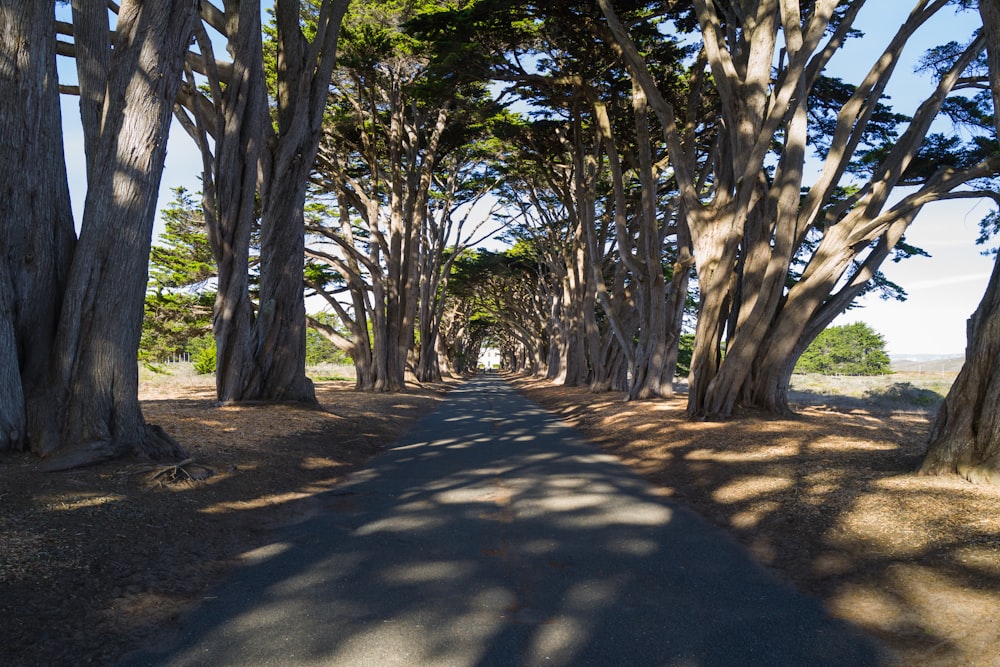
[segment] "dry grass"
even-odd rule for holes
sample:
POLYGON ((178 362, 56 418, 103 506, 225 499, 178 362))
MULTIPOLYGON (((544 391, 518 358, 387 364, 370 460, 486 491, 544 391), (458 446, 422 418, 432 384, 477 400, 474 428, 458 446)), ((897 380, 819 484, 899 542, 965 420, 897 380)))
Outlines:
POLYGON ((736 536, 763 562, 804 590, 821 598, 833 614, 864 627, 895 651, 904 665, 1000 665, 1000 490, 978 487, 956 478, 921 477, 913 474, 924 452, 929 414, 926 410, 880 410, 858 406, 857 396, 841 410, 831 396, 815 390, 808 395, 823 405, 802 407, 796 419, 775 419, 751 413, 727 423, 687 422, 682 399, 627 403, 617 394, 594 395, 577 388, 557 388, 535 380, 518 380, 521 390, 556 412, 594 442, 618 456, 673 497, 736 536))

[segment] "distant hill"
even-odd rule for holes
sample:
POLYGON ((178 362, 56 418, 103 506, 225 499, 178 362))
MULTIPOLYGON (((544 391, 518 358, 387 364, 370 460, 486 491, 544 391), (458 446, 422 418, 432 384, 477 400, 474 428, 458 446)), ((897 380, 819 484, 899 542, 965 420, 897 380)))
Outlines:
POLYGON ((891 367, 894 372, 958 372, 964 363, 964 356, 918 355, 901 355, 891 357, 891 367))

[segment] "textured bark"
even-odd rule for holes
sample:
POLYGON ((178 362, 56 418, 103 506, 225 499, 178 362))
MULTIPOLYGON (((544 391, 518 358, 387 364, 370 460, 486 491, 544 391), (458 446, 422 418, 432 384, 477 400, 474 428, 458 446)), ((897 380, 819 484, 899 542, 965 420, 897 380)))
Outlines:
POLYGON ((663 383, 664 370, 667 364, 668 342, 667 284, 664 276, 662 242, 663 236, 657 216, 656 196, 657 180, 654 171, 649 126, 647 97, 641 86, 633 78, 633 108, 636 130, 636 149, 641 191, 640 198, 639 232, 636 239, 636 259, 642 270, 638 275, 641 321, 636 349, 633 381, 630 390, 630 398, 643 399, 672 395, 672 383, 663 383))
POLYGON ((218 283, 213 316, 213 333, 216 345, 216 391, 219 402, 238 401, 243 395, 253 368, 255 316, 249 293, 249 255, 252 230, 256 221, 256 198, 261 145, 264 139, 264 126, 268 114, 262 56, 260 4, 247 0, 227 0, 221 13, 212 5, 202 5, 203 19, 227 37, 231 63, 217 61, 212 42, 203 26, 198 24, 195 31, 201 57, 193 64, 188 57, 187 79, 175 108, 177 119, 199 147, 202 158, 202 202, 207 232, 216 266, 218 283), (194 75, 194 65, 207 78, 209 93, 200 90, 194 75))
POLYGON ((255 200, 260 150, 267 110, 262 57, 260 4, 250 0, 230 1, 225 4, 226 27, 230 40, 232 67, 224 89, 216 91, 219 101, 215 118, 215 158, 210 180, 206 179, 205 197, 214 203, 214 220, 209 219, 209 234, 218 270, 218 287, 213 319, 213 331, 216 344, 216 387, 218 400, 224 402, 237 400, 242 397, 253 365, 254 337, 254 313, 249 294, 248 265, 252 229, 256 221, 255 200))
POLYGON ((321 138, 323 117, 334 65, 341 21, 347 6, 347 0, 327 0, 321 5, 317 33, 312 42, 306 41, 299 24, 300 1, 278 0, 275 6, 277 30, 277 131, 268 141, 261 198, 263 203, 261 226, 260 302, 256 326, 254 366, 241 400, 288 400, 312 403, 316 401, 314 387, 305 374, 305 309, 303 292, 304 248, 304 206, 306 189, 321 138))
POLYGON ((58 446, 57 422, 50 390, 50 364, 59 310, 75 239, 62 143, 61 120, 56 72, 54 7, 50 3, 25 0, 9 4, 0 15, 0 156, 0 265, 0 449, 29 449, 41 454, 58 446))
POLYGON ((192 76, 181 100, 189 115, 178 112, 178 117, 202 150, 206 220, 218 269, 219 282, 213 326, 217 349, 217 394, 220 401, 267 400, 315 402, 314 388, 305 374, 305 340, 306 320, 303 291, 305 193, 320 139, 329 82, 332 76, 341 21, 347 5, 346 0, 326 0, 318 6, 317 31, 310 43, 300 31, 300 0, 278 0, 274 7, 277 27, 277 129, 275 133, 266 99, 262 56, 260 4, 245 0, 226 0, 223 13, 211 5, 202 5, 203 19, 228 37, 232 63, 217 62, 205 30, 199 31, 200 58, 189 57, 189 65, 209 78, 210 97, 199 92, 192 76), (249 247, 259 194, 261 213, 260 304, 255 318, 248 291, 249 247))
POLYGON ((1000 403, 1000 263, 996 263, 983 300, 968 324, 968 339, 965 363, 937 414, 929 436, 929 447, 920 469, 921 474, 958 474, 975 483, 1000 484, 1000 412, 994 408, 1000 403))
POLYGON ((72 5, 74 44, 76 49, 77 77, 80 89, 80 114, 84 137, 88 182, 94 182, 95 176, 93 171, 98 165, 96 158, 99 147, 103 117, 105 96, 111 60, 111 51, 108 47, 108 36, 111 32, 107 8, 103 3, 84 0, 73 0, 72 5))
MULTIPOLYGON (((163 165, 171 109, 179 87, 182 64, 192 30, 197 1, 174 2, 156 0, 121 4, 109 70, 105 110, 91 170, 80 237, 73 256, 56 339, 56 401, 61 423, 60 452, 53 466, 76 465, 127 454, 156 457, 179 454, 178 445, 163 433, 145 424, 139 407, 137 355, 141 329, 147 267, 157 195, 163 165)), ((92 43, 93 52, 107 46, 92 43)))
POLYGON ((716 199, 690 219, 703 301, 692 369, 689 415, 698 418, 725 418, 739 405, 780 413, 788 412, 786 383, 797 358, 812 337, 846 307, 878 269, 922 205, 944 196, 974 176, 991 173, 987 162, 959 173, 944 169, 899 203, 888 207, 888 197, 919 148, 943 102, 984 42, 973 41, 914 114, 913 119, 876 170, 867 188, 845 206, 824 211, 873 114, 873 101, 879 98, 907 41, 945 2, 928 2, 915 9, 840 113, 829 156, 818 179, 802 197, 808 116, 805 101, 815 80, 850 23, 846 19, 837 26, 823 48, 819 48, 831 3, 823 3, 807 20, 772 3, 761 3, 756 20, 733 41, 734 32, 723 33, 716 8, 700 0, 697 5, 706 48, 719 88, 726 125, 716 199), (823 229, 823 237, 794 286, 787 288, 789 268, 810 229, 823 229), (778 126, 785 143, 773 181, 763 179, 762 160, 778 126), (787 64, 768 95, 776 32, 779 20, 787 43, 787 64), (728 280, 713 280, 716 270, 730 273, 728 280), (726 341, 725 357, 720 356, 723 335, 726 341))
MULTIPOLYGON (((979 306, 968 323, 966 360, 937 415, 930 434, 928 450, 920 469, 921 474, 958 474, 973 482, 1000 484, 1000 388, 1000 257, 998 257, 987 289, 979 306)), ((997 136, 1000 136, 1000 7, 993 1, 980 1, 979 6, 985 36, 997 136)))

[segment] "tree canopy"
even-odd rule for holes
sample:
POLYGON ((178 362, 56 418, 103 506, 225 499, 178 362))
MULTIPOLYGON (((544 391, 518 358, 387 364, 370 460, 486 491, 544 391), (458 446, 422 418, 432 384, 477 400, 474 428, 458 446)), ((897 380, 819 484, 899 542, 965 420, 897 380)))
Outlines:
POLYGON ((919 104, 902 109, 885 94, 915 36, 927 34, 946 10, 972 11, 975 3, 917 0, 903 22, 884 31, 878 56, 834 77, 830 62, 850 55, 867 2, 690 1, 373 0, 276 0, 268 14, 250 0, 153 3, 130 0, 119 5, 73 3, 72 22, 54 20, 52 4, 20 2, 3 17, 7 96, 24 105, 0 104, 3 128, 28 128, 3 144, 38 151, 57 168, 33 175, 6 166, 12 206, 0 235, 12 279, 0 284, 0 355, 7 373, 0 408, 1 446, 48 452, 83 442, 77 461, 135 451, 154 454, 178 450, 143 423, 134 389, 147 259, 153 254, 153 291, 165 309, 185 308, 185 287, 211 278, 217 286, 211 314, 218 400, 316 400, 306 374, 307 297, 323 302, 330 317, 311 319, 314 329, 355 361, 358 390, 391 391, 472 367, 484 342, 500 346, 506 367, 597 390, 622 390, 633 400, 671 395, 683 336, 692 336, 687 414, 696 419, 726 419, 739 407, 786 413, 790 373, 837 333, 823 330, 867 290, 903 296, 880 272, 883 263, 923 252, 906 241, 908 227, 927 203, 952 198, 1000 198, 997 193, 996 62, 990 46, 989 10, 980 13, 983 30, 950 37, 922 58, 926 86, 919 104), (178 203, 204 221, 207 242, 168 214, 168 251, 150 249, 153 212, 170 112, 201 150, 202 200, 178 203), (68 211, 58 92, 79 94, 89 186, 84 216, 77 227, 68 211), (472 248, 500 227, 510 249, 476 253, 472 248), (56 57, 74 58, 76 83, 57 86, 56 57), (88 389, 86 378, 114 378, 113 388, 88 389), (92 344, 114 330, 113 352, 92 344), (28 345, 26 331, 43 332, 28 345))
POLYGON ((881 375, 890 372, 891 366, 890 358, 885 351, 885 339, 863 321, 847 325, 829 327, 820 333, 800 357, 796 366, 796 372, 832 375, 881 375))

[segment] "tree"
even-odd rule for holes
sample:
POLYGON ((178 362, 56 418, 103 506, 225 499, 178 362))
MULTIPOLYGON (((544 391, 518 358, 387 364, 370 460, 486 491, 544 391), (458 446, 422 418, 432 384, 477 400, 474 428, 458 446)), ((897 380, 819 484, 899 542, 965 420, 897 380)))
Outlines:
POLYGON ((158 243, 152 247, 150 257, 150 277, 145 300, 145 312, 139 358, 142 362, 157 363, 184 353, 190 340, 211 332, 213 305, 217 295, 214 286, 208 284, 215 276, 216 268, 205 228, 204 213, 185 188, 174 188, 174 201, 160 213, 165 226, 158 243))
POLYGON ((436 361, 436 326, 441 318, 442 297, 449 275, 445 251, 450 245, 460 249, 475 241, 478 227, 468 221, 472 206, 489 191, 488 154, 481 143, 488 134, 490 117, 498 111, 482 82, 444 70, 439 62, 448 52, 407 31, 406 24, 420 14, 438 11, 437 0, 401 5, 390 1, 355 4, 345 21, 341 69, 335 81, 329 114, 330 121, 320 154, 314 193, 337 201, 325 210, 317 206, 308 226, 313 238, 308 250, 311 259, 330 268, 330 284, 311 279, 308 285, 322 295, 350 332, 345 345, 354 360, 359 390, 398 391, 405 387, 407 368, 415 368, 421 381, 441 378, 436 361), (419 355, 415 360, 415 332, 419 331, 419 355), (350 301, 341 303, 341 294, 346 292, 350 301))
POLYGON ((0 80, 0 124, 4 129, 3 188, 13 187, 0 226, 6 269, 0 285, 0 367, 19 378, 5 377, 2 445, 55 456, 49 467, 68 467, 124 455, 167 456, 180 452, 176 442, 144 422, 139 404, 137 357, 156 197, 164 159, 167 129, 198 2, 124 1, 112 33, 106 3, 74 3, 74 23, 59 30, 73 33, 73 42, 58 45, 59 52, 74 55, 77 69, 88 178, 88 188, 79 238, 74 245, 62 143, 56 68, 56 25, 52 3, 15 2, 1 13, 0 59, 7 70, 0 80))
MULTIPOLYGON (((966 361, 937 414, 930 433, 928 449, 920 469, 921 474, 958 474, 973 482, 1000 484, 1000 413, 997 404, 1000 393, 1000 255, 998 255, 987 289, 979 306, 968 322, 966 361)), ((993 113, 996 137, 1000 137, 1000 9, 996 2, 980 1, 979 6, 986 42, 993 113)), ((1000 192, 994 199, 1000 205, 1000 192)))
POLYGON ((314 388, 305 374, 306 323, 302 281, 304 268, 304 214, 306 191, 320 140, 330 82, 334 68, 341 21, 347 7, 347 0, 328 0, 304 4, 299 0, 276 0, 274 7, 275 24, 268 46, 269 81, 265 76, 260 3, 249 0, 228 0, 221 11, 208 1, 201 2, 204 21, 227 38, 232 63, 217 61, 205 28, 197 32, 201 55, 189 59, 188 81, 181 100, 186 111, 178 117, 202 150, 206 217, 219 271, 219 288, 214 325, 218 357, 216 381, 219 401, 284 400, 315 402, 314 388), (259 310, 254 314, 247 292, 250 232, 258 205, 261 222, 260 283, 259 310), (199 88, 193 72, 207 77, 208 94, 199 88))
POLYGON ((820 333, 800 357, 795 370, 800 373, 817 373, 829 375, 881 375, 890 372, 890 360, 885 351, 885 339, 868 325, 862 322, 848 325, 829 327, 820 333))
MULTIPOLYGON (((491 74, 531 104, 536 120, 520 129, 507 169, 516 187, 507 187, 511 207, 520 207, 522 237, 537 245, 547 266, 548 305, 547 356, 540 369, 557 384, 586 384, 596 391, 626 385, 631 398, 670 395, 691 260, 685 230, 674 224, 677 207, 659 205, 665 193, 675 189, 655 116, 650 113, 646 93, 616 53, 616 44, 592 3, 568 0, 554 3, 520 2, 480 3, 480 17, 472 9, 449 18, 457 41, 463 37, 492 46, 491 74)), ((686 88, 700 89, 706 79, 688 76, 681 62, 688 52, 663 29, 666 18, 676 18, 677 10, 661 2, 617 4, 633 31, 632 37, 656 64, 658 94, 675 102, 691 125, 684 138, 694 140, 694 128, 703 128, 702 137, 709 137, 712 121, 687 104, 686 88)))
POLYGON ((443 339, 447 341, 443 355, 458 374, 468 371, 478 358, 481 344, 488 339, 495 340, 504 358, 504 367, 512 371, 537 374, 544 368, 550 345, 548 323, 550 308, 546 294, 546 263, 540 259, 538 249, 530 241, 518 241, 506 252, 491 252, 483 249, 462 254, 453 264, 443 339))
POLYGON ((0 450, 25 450, 46 453, 59 447, 58 434, 49 431, 57 429, 51 371, 61 298, 66 286, 75 239, 63 150, 56 59, 55 23, 52 3, 25 0, 9 5, 0 15, 0 153, 0 187, 4 204, 0 209, 0 422, 0 450))
POLYGON ((679 222, 688 226, 694 250, 700 300, 688 411, 693 418, 725 418, 738 404, 779 413, 788 412, 787 387, 796 359, 812 340, 868 286, 883 261, 893 253, 916 214, 928 202, 951 197, 983 196, 960 188, 997 172, 1000 162, 986 155, 972 163, 946 164, 929 174, 915 169, 931 125, 953 90, 976 81, 966 74, 985 46, 982 35, 942 55, 932 91, 897 136, 886 132, 881 94, 909 38, 949 2, 920 0, 871 69, 827 121, 816 104, 831 88, 822 71, 851 34, 852 22, 865 3, 822 0, 805 5, 778 1, 717 3, 695 0, 694 5, 707 63, 717 88, 723 124, 708 173, 700 173, 699 164, 680 136, 675 108, 660 95, 647 63, 607 1, 600 4, 621 51, 660 119, 678 186, 679 222), (826 132, 832 139, 817 147, 824 162, 817 180, 807 184, 806 158, 812 139, 826 132), (915 186, 901 201, 890 205, 889 196, 899 184, 915 186), (861 170, 866 155, 875 159, 861 170))

